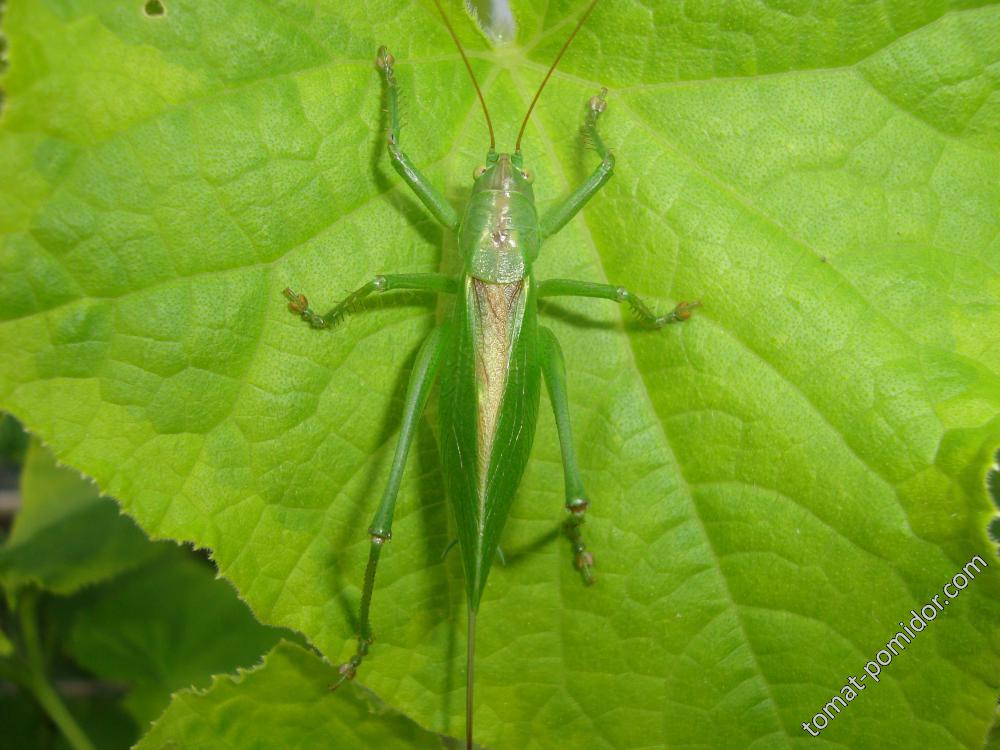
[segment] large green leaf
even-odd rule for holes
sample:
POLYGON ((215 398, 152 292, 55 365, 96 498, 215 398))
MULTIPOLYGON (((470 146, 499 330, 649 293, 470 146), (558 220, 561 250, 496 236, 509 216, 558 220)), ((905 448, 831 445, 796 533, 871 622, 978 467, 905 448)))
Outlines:
POLYGON ((177 693, 166 711, 143 740, 138 744, 136 750, 215 750, 219 748, 305 750, 317 748, 336 748, 340 750, 439 750, 444 746, 441 738, 420 728, 409 719, 377 705, 359 689, 350 686, 332 693, 327 686, 340 676, 335 669, 315 655, 294 644, 282 641, 271 651, 257 667, 234 676, 218 676, 205 691, 188 690, 177 693))
MULTIPOLYGON (((537 273, 623 283, 662 306, 698 297, 705 305, 689 323, 656 333, 632 327, 606 302, 559 302, 544 309, 566 352, 577 449, 593 503, 586 529, 601 577, 593 589, 582 588, 565 541, 539 543, 560 521, 559 451, 545 403, 532 460, 503 543, 512 564, 493 573, 480 616, 477 735, 489 747, 787 747, 812 739, 802 727, 896 633, 897 623, 929 600, 976 553, 991 565, 824 730, 823 738, 849 748, 983 746, 1000 682, 1000 608, 983 475, 1000 438, 1000 96, 1000 7, 928 2, 790 4, 606 2, 574 42, 527 131, 523 150, 545 207, 585 176, 597 159, 576 138, 584 102, 603 84, 612 88, 602 127, 618 158, 617 176, 584 214, 544 246, 537 273)), ((24 2, 7 9, 11 64, 1 146, 0 402, 118 499, 150 533, 204 544, 262 619, 299 629, 332 660, 347 656, 367 546, 365 529, 388 467, 408 362, 437 313, 415 298, 374 307, 333 332, 313 332, 284 310, 280 289, 289 284, 324 305, 378 272, 456 268, 454 249, 389 169, 383 153, 374 48, 383 41, 395 52, 407 110, 401 143, 458 205, 486 149, 485 129, 465 73, 430 5, 399 0, 368 3, 164 1, 164 15, 144 16, 139 1, 24 2)), ((457 556, 438 561, 449 534, 432 430, 423 428, 409 466, 373 606, 377 641, 358 679, 427 727, 461 732, 464 609, 457 556)), ((509 147, 529 97, 568 31, 579 2, 552 1, 543 13, 519 3, 519 44, 492 52, 452 6, 492 109, 501 147, 509 147)))

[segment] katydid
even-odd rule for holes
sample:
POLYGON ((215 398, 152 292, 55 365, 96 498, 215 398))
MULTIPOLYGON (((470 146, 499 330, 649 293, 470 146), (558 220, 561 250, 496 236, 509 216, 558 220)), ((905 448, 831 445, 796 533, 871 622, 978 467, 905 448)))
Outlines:
POLYGON ((381 274, 355 291, 324 315, 314 313, 306 297, 285 288, 290 310, 318 329, 336 326, 371 294, 408 290, 454 295, 457 301, 445 322, 430 333, 418 351, 407 389, 401 428, 384 496, 369 528, 370 550, 361 601, 357 651, 340 669, 341 681, 354 677, 372 642, 370 607, 379 557, 391 534, 392 517, 408 451, 434 381, 440 380, 440 450, 448 500, 453 513, 465 572, 468 620, 466 703, 466 746, 472 748, 473 676, 476 613, 508 514, 531 450, 543 377, 553 407, 563 460, 567 517, 563 525, 572 545, 576 566, 587 584, 594 582, 592 557, 580 532, 589 503, 572 443, 565 368, 561 347, 551 331, 538 323, 538 301, 547 297, 570 296, 597 298, 627 304, 641 321, 655 328, 686 320, 698 302, 681 302, 669 313, 659 316, 623 286, 562 279, 537 281, 531 270, 542 242, 565 226, 610 178, 616 161, 597 132, 597 120, 607 105, 604 88, 587 102, 584 131, 602 161, 589 178, 542 218, 536 212, 531 175, 525 168, 520 145, 530 114, 553 70, 599 0, 592 0, 557 55, 530 104, 520 129, 513 153, 497 153, 488 109, 465 53, 440 4, 434 0, 468 70, 485 116, 491 140, 484 165, 475 170, 471 197, 461 216, 418 170, 400 147, 398 91, 392 56, 384 46, 379 48, 375 62, 384 80, 388 119, 387 146, 393 167, 441 225, 457 233, 464 268, 458 277, 437 274, 381 274))

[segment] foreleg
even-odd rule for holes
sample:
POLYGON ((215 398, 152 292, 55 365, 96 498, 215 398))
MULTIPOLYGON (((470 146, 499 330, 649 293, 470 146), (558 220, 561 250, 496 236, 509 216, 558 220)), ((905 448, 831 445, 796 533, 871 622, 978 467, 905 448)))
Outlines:
POLYGON ((414 165, 410 159, 399 147, 400 125, 399 119, 398 86, 394 73, 394 59, 385 46, 381 46, 377 52, 376 65, 381 71, 386 84, 387 100, 387 113, 389 121, 387 136, 388 149, 393 167, 403 178, 437 220, 449 229, 457 230, 459 223, 459 216, 453 207, 414 165))
POLYGON ((548 212, 539 223, 542 239, 554 234, 569 222, 612 176, 615 164, 614 156, 606 147, 597 130, 597 121, 600 115, 606 108, 606 89, 602 89, 598 94, 590 99, 584 126, 584 131, 588 140, 602 157, 602 162, 585 182, 576 189, 568 198, 548 212))

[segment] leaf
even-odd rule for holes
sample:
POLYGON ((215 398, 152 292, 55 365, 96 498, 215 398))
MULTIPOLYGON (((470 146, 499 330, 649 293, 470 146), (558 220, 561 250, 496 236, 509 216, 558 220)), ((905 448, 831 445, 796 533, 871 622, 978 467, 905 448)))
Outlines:
POLYGON ((21 463, 27 447, 28 437, 16 420, 8 414, 0 413, 0 469, 12 467, 21 463))
MULTIPOLYGON (((623 322, 623 311, 601 301, 561 301, 542 310, 566 352, 576 449, 592 501, 585 530, 598 565, 599 584, 584 590, 556 528, 563 515, 558 444, 544 398, 533 457, 502 543, 511 563, 493 572, 478 621, 477 739, 492 748, 790 747, 827 702, 975 555, 996 567, 984 473, 1000 441, 998 224, 1000 133, 995 71, 1000 54, 1000 9, 965 3, 688 4, 603 2, 568 51, 525 133, 524 151, 542 211, 585 177, 597 162, 576 137, 585 102, 604 84, 612 88, 601 126, 618 159, 615 177, 584 213, 543 247, 536 274, 624 284, 664 310, 682 298, 704 302, 690 322, 654 334, 623 322)), ((407 107, 401 145, 458 206, 485 151, 486 133, 464 70, 431 6, 407 2, 278 4, 165 0, 162 16, 110 1, 17 4, 6 12, 11 61, 0 149, 0 286, 0 402, 122 503, 150 533, 204 545, 262 620, 299 629, 332 661, 348 656, 367 549, 366 527, 388 469, 409 362, 438 313, 418 297, 376 304, 333 332, 313 332, 284 309, 281 288, 307 292, 321 309, 378 273, 457 269, 455 248, 401 185, 385 160, 374 49, 381 42, 393 49, 407 107)), ((372 609, 377 640, 357 679, 425 727, 457 735, 463 728, 464 608, 457 556, 439 561, 450 537, 430 419, 413 449, 372 609)), ((981 575, 821 732, 830 743, 853 747, 983 747, 1000 683, 1000 582, 981 575)), ((567 35, 580 3, 556 0, 543 12, 517 4, 520 45, 493 52, 454 5, 449 8, 484 86, 502 148, 509 148, 535 86, 567 35)))
POLYGON ((157 550, 132 520, 121 515, 113 499, 100 496, 97 486, 72 469, 58 466, 52 453, 33 441, 27 451, 21 478, 21 506, 5 544, 0 547, 0 583, 11 590, 31 584, 62 594, 72 593, 81 587, 110 578, 149 559, 157 550))
MULTIPOLYGON (((132 716, 124 713, 117 696, 90 699, 68 696, 68 706, 98 747, 119 748, 135 741, 137 727, 147 727, 164 709, 172 691, 192 685, 208 685, 212 674, 252 664, 283 635, 282 631, 259 624, 227 583, 217 580, 210 565, 187 550, 149 541, 128 517, 121 516, 113 499, 99 496, 95 486, 73 470, 57 466, 53 454, 33 440, 28 451, 22 475, 23 504, 8 545, 0 549, 0 571, 7 573, 2 580, 13 588, 30 581, 61 593, 70 593, 83 586, 89 586, 71 599, 51 600, 51 635, 57 635, 59 653, 68 652, 77 663, 99 677, 129 686, 124 704, 132 716)), ((31 741, 18 730, 5 735, 0 747, 48 746, 41 738, 52 730, 43 716, 7 696, 0 708, 0 714, 18 717, 25 731, 42 733, 31 741)), ((0 657, 13 653, 12 643, 0 631, 0 657)))
POLYGON ((137 746, 137 750, 162 750, 232 747, 249 748, 280 747, 289 749, 323 747, 366 750, 375 747, 386 750, 443 748, 441 740, 404 717, 390 712, 375 713, 360 689, 349 686, 333 692, 327 686, 338 677, 336 670, 315 655, 296 645, 282 642, 266 656, 262 664, 237 676, 216 676, 211 687, 204 691, 187 690, 176 694, 166 712, 137 746))
POLYGON ((147 727, 165 708, 172 692, 190 686, 207 687, 213 674, 230 671, 241 666, 251 666, 282 637, 282 631, 260 625, 226 583, 216 579, 210 567, 183 551, 175 548, 146 565, 78 597, 71 605, 67 650, 77 662, 101 678, 130 685, 124 704, 140 727, 147 727))
MULTIPOLYGON (((52 724, 36 703, 24 694, 0 697, 0 714, 4 719, 3 730, 0 734, 0 750, 24 750, 28 748, 44 748, 52 750, 73 750, 71 746, 52 724)), ((135 728, 130 718, 121 708, 116 699, 106 696, 81 697, 76 696, 66 699, 67 706, 98 750, 111 750, 128 747, 133 739, 135 728)))
POLYGON ((995 719, 992 730, 990 733, 984 746, 985 750, 995 750, 1000 747, 1000 711, 995 719))

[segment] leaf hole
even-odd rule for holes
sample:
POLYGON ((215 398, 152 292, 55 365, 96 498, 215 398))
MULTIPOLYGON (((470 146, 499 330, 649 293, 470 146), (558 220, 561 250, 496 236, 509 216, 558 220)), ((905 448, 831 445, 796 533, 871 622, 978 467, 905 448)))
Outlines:
POLYGON ((512 42, 516 35, 516 23, 510 5, 510 0, 466 0, 466 9, 469 14, 494 44, 504 45, 512 42))
POLYGON ((151 17, 160 17, 166 15, 166 9, 161 0, 147 0, 143 9, 146 16, 151 17))

